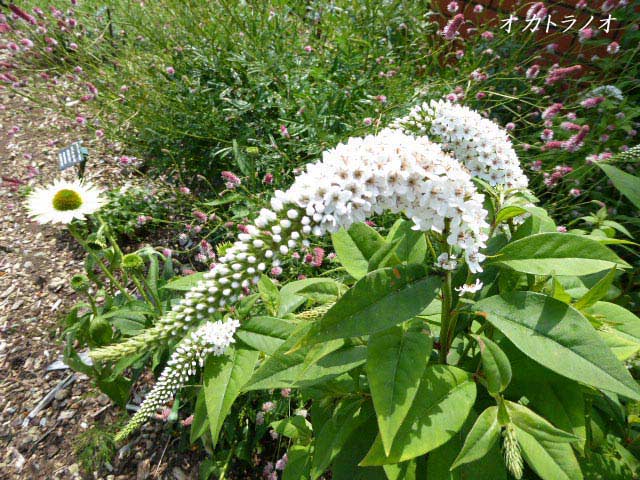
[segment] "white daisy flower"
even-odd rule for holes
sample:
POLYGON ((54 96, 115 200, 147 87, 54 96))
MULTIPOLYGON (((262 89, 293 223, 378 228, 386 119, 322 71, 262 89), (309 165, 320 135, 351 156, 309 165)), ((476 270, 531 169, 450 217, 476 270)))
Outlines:
POLYGON ((27 204, 28 214, 41 224, 50 223, 70 224, 74 219, 84 220, 86 215, 94 213, 102 207, 106 202, 100 197, 101 191, 88 182, 59 180, 48 186, 36 188, 27 198, 27 204))

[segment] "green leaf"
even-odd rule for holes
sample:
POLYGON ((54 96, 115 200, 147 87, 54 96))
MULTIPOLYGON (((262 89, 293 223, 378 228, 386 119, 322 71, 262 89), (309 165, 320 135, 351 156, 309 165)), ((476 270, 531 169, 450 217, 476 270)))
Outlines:
POLYGON ((323 426, 314 442, 314 456, 312 461, 311 474, 311 479, 314 480, 324 473, 344 445, 349 436, 372 417, 374 411, 369 405, 363 404, 363 400, 345 399, 337 407, 332 418, 323 426))
POLYGON ((633 341, 625 337, 615 330, 607 328, 606 330, 598 330, 598 333, 607 346, 610 348, 618 360, 625 361, 635 355, 640 349, 640 345, 637 341, 633 341))
POLYGON ((490 451, 500 436, 500 432, 501 428, 497 416, 498 407, 494 406, 487 408, 478 418, 468 434, 464 443, 459 453, 450 468, 452 470, 463 464, 469 463, 482 458, 490 451))
POLYGON ((571 443, 579 440, 576 436, 555 427, 545 419, 526 407, 517 403, 509 401, 505 401, 505 405, 510 418, 513 424, 517 427, 534 436, 538 439, 559 443, 571 443))
POLYGON ((498 252, 497 256, 488 262, 510 268, 519 272, 538 275, 585 275, 616 267, 629 268, 628 264, 607 247, 588 237, 564 233, 541 233, 509 243, 498 252))
POLYGON ((611 180, 615 188, 631 201, 636 208, 640 209, 640 178, 625 172, 609 164, 603 163, 597 163, 597 164, 611 180))
POLYGON ((532 216, 543 221, 551 221, 547 213, 543 208, 531 206, 508 205, 501 209, 496 216, 494 223, 495 225, 499 225, 512 218, 528 213, 532 216))
POLYGON ((415 460, 411 460, 409 461, 396 464, 389 464, 383 466, 386 476, 388 480, 416 480, 416 469, 417 465, 415 460))
POLYGON ((511 366, 508 358, 498 345, 488 338, 481 336, 474 336, 480 347, 481 356, 488 389, 489 393, 494 396, 505 390, 511 380, 512 375, 511 366))
POLYGON ((615 278, 616 272, 615 266, 606 276, 601 279, 581 298, 574 304, 575 309, 582 310, 591 306, 606 296, 615 278))
POLYGON ((430 452, 428 456, 427 467, 428 476, 418 476, 419 480, 507 480, 507 475, 502 455, 500 449, 499 442, 494 442, 493 446, 480 459, 453 467, 454 461, 463 448, 464 439, 470 434, 472 426, 478 415, 472 410, 461 430, 457 433, 445 444, 430 452))
POLYGON ((369 261, 376 251, 384 244, 384 240, 377 231, 363 223, 358 223, 351 226, 348 230, 342 229, 332 235, 332 243, 338 259, 345 268, 349 274, 357 280, 363 277, 367 274, 368 270, 369 261))
POLYGON ((607 302, 599 301, 585 310, 587 314, 597 319, 598 321, 611 324, 614 329, 628 339, 636 342, 640 342, 640 318, 625 308, 613 303, 607 302))
POLYGON ((408 320, 420 313, 435 297, 441 280, 427 275, 426 267, 418 265, 403 265, 379 270, 370 273, 360 280, 318 321, 314 323, 305 340, 308 343, 316 343, 338 338, 346 338, 372 334, 408 320))
POLYGON ((408 460, 424 454, 447 442, 463 425, 475 401, 476 395, 476 387, 470 374, 455 367, 443 365, 427 366, 411 408, 400 428, 393 443, 390 454, 386 455, 379 435, 364 459, 360 462, 361 466, 383 465, 408 460))
POLYGON ((359 366, 365 363, 367 350, 366 346, 362 345, 351 345, 323 354, 320 358, 306 359, 295 379, 294 387, 307 387, 330 380, 359 366))
POLYGON ((488 321, 501 331, 515 346, 532 359, 553 371, 568 378, 599 388, 619 393, 633 399, 640 399, 640 391, 636 383, 623 365, 619 362, 600 338, 587 319, 572 307, 545 295, 532 292, 515 292, 483 299, 474 306, 478 312, 484 312, 488 321))
POLYGON ((212 355, 208 357, 204 371, 204 379, 205 401, 214 448, 217 442, 218 435, 234 401, 240 393, 242 388, 251 376, 260 352, 239 348, 229 349, 224 356, 217 357, 212 355))
POLYGON ((410 409, 418 389, 432 349, 432 339, 420 331, 412 330, 407 331, 401 326, 396 326, 371 336, 368 343, 367 362, 366 369, 382 441, 386 453, 389 454, 393 440, 397 432, 410 409))
POLYGON ((190 430, 190 442, 192 444, 206 432, 208 428, 208 422, 205 399, 205 389, 200 389, 197 396, 194 411, 194 415, 190 430))
POLYGON ((288 460, 287 465, 283 473, 282 480, 308 480, 311 466, 311 446, 292 445, 287 450, 287 454, 288 460))
POLYGON ((165 284, 162 288, 174 290, 187 291, 196 286, 200 282, 204 279, 204 272, 199 272, 186 276, 180 277, 172 280, 165 284))
POLYGON ((585 405, 583 397, 583 387, 576 382, 567 379, 552 372, 519 352, 513 344, 504 339, 501 344, 513 367, 514 377, 505 395, 511 398, 517 398, 526 397, 529 401, 528 406, 540 414, 558 428, 572 433, 580 439, 579 443, 573 445, 580 450, 583 450, 586 438, 585 405))
POLYGON ((294 440, 299 440, 306 444, 310 440, 312 433, 312 426, 302 415, 295 415, 284 419, 272 422, 269 426, 278 433, 294 440))
POLYGON ((277 316, 282 317, 287 314, 293 312, 309 298, 322 303, 329 301, 334 301, 336 297, 341 295, 346 289, 345 285, 330 278, 307 278, 307 279, 290 282, 284 285, 280 290, 280 307, 277 316))
POLYGON ((551 296, 556 299, 568 304, 571 303, 571 296, 565 290, 561 282, 554 276, 552 279, 552 291, 551 296))
POLYGON ((394 241, 386 241, 375 253, 371 258, 368 265, 368 271, 370 272, 386 266, 393 266, 399 264, 400 262, 394 252, 396 247, 399 242, 399 239, 394 241))
POLYGON ((387 236, 387 241, 393 242, 398 241, 394 251, 400 261, 408 263, 416 263, 420 264, 424 262, 427 251, 427 245, 424 231, 413 230, 413 222, 403 219, 399 219, 393 226, 387 236))
POLYGON ((295 329, 295 325, 287 321, 272 317, 260 316, 262 317, 254 317, 243 323, 240 329, 236 333, 237 338, 249 346, 259 351, 272 355, 292 333, 295 329))
POLYGON ((270 278, 265 275, 262 275, 257 285, 260 296, 264 303, 270 315, 277 316, 280 304, 280 294, 277 287, 270 278))

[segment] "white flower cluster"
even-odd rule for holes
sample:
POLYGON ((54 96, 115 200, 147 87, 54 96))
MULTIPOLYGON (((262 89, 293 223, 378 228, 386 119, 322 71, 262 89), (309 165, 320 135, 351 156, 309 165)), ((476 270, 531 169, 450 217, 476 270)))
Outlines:
POLYGON ((235 342, 234 334, 240 323, 234 319, 230 319, 224 322, 220 321, 205 323, 183 340, 173 353, 153 389, 147 396, 139 409, 126 426, 117 436, 117 440, 123 439, 140 426, 149 418, 155 414, 157 410, 163 407, 196 371, 197 367, 202 368, 207 355, 212 354, 218 356, 222 355, 231 344, 235 342))
POLYGON ((481 178, 493 186, 503 185, 510 189, 520 189, 528 187, 528 180, 521 168, 517 156, 505 131, 500 126, 467 107, 441 100, 433 101, 416 106, 405 116, 394 121, 390 127, 405 131, 436 136, 441 139, 443 149, 450 152, 469 169, 472 175, 481 178))
POLYGON ((305 237, 333 232, 385 211, 404 213, 414 222, 415 228, 424 231, 447 232, 447 244, 461 248, 472 272, 481 271, 482 256, 478 251, 485 246, 487 224, 485 220, 487 213, 482 206, 483 196, 477 192, 469 174, 458 162, 424 137, 415 137, 396 130, 383 130, 380 134, 351 139, 324 153, 321 161, 309 165, 286 192, 277 191, 271 201, 271 209, 262 209, 254 223, 238 236, 238 240, 219 257, 219 262, 161 322, 177 334, 176 327, 186 329, 195 321, 202 320, 226 306, 234 303, 245 294, 252 285, 257 283, 262 273, 280 265, 279 258, 300 244, 309 245, 305 237))

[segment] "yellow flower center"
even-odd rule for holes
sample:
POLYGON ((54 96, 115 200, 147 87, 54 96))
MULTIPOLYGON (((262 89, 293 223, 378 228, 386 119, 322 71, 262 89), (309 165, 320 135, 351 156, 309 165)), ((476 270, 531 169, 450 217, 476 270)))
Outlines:
POLYGON ((82 204, 82 199, 80 195, 75 191, 68 189, 63 189, 58 191, 53 198, 53 206, 56 210, 61 211, 66 211, 78 209, 82 204))

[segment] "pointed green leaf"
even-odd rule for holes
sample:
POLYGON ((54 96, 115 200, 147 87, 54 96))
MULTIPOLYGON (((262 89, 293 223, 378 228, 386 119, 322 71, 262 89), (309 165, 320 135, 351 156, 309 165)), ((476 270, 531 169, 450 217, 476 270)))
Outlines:
POLYGON ((450 471, 463 464, 475 461, 484 457, 492 448, 500 436, 500 432, 501 428, 497 418, 498 407, 494 406, 488 408, 479 416, 468 435, 458 455, 451 466, 450 471))
POLYGON ((399 265, 371 272, 360 280, 346 293, 338 301, 321 319, 314 323, 305 340, 306 343, 316 343, 338 338, 347 338, 372 334, 411 319, 422 311, 435 297, 441 280, 427 275, 426 267, 418 265, 399 265))
POLYGON ((596 163, 610 179, 617 190, 618 190, 634 204, 636 208, 640 209, 640 178, 625 172, 609 164, 603 163, 596 163))
POLYGON ((587 308, 586 312, 601 322, 609 324, 621 335, 632 341, 640 342, 640 318, 625 308, 609 302, 599 301, 587 308))
POLYGON ((526 407, 517 403, 509 401, 505 401, 505 405, 510 418, 513 424, 517 427, 534 436, 538 439, 559 443, 569 443, 577 441, 579 439, 572 434, 559 429, 555 427, 545 419, 526 407))
POLYGON ((401 262, 412 263, 423 263, 427 252, 427 246, 424 232, 417 230, 413 230, 413 222, 403 219, 399 219, 392 227, 387 237, 387 241, 399 241, 396 245, 394 252, 401 262))
POLYGON ((424 454, 447 442, 463 425, 475 401, 476 387, 470 374, 455 367, 443 365, 427 366, 411 408, 395 437, 390 454, 386 455, 379 435, 364 459, 360 462, 361 466, 381 465, 405 461, 424 454))
POLYGON ((275 316, 277 315, 280 304, 280 294, 277 287, 270 278, 265 275, 262 275, 257 285, 260 296, 264 303, 270 315, 275 316))
POLYGON ((490 263, 507 267, 519 272, 538 275, 585 275, 616 267, 629 268, 628 264, 607 247, 588 237, 565 233, 556 233, 550 232, 533 235, 511 242, 500 250, 490 263))
POLYGON ((515 427, 517 438, 521 448, 522 454, 528 465, 544 480, 581 480, 583 476, 573 450, 569 444, 565 443, 559 443, 537 438, 520 428, 515 427))
POLYGON ((331 420, 328 421, 319 432, 314 444, 314 456, 312 461, 311 474, 311 479, 314 480, 324 473, 344 445, 349 436, 372 417, 373 413, 373 409, 365 404, 360 400, 352 400, 345 400, 338 405, 331 420))
POLYGON ((243 323, 240 329, 236 332, 236 336, 243 342, 252 348, 265 353, 272 355, 292 333, 296 326, 288 321, 272 317, 260 316, 262 317, 254 317, 243 323))
POLYGON ((225 419, 229 412, 234 401, 240 393, 241 389, 251 376, 259 355, 257 351, 240 348, 229 349, 227 354, 221 357, 209 356, 204 371, 204 379, 205 401, 214 447, 217 442, 218 435, 225 419))
POLYGON ((598 335, 587 319, 572 307, 545 295, 532 292, 514 292, 481 300, 475 306, 476 310, 486 315, 487 320, 502 332, 515 346, 532 359, 553 371, 568 378, 599 388, 612 391, 640 401, 640 389, 625 367, 619 362, 598 335))
POLYGON ((363 223, 358 223, 351 226, 348 230, 342 229, 332 235, 332 243, 338 259, 345 268, 349 274, 357 280, 363 277, 367 274, 369 261, 374 254, 383 244, 384 240, 377 231, 363 223))
POLYGON ((308 480, 310 471, 311 461, 311 446, 292 445, 287 450, 288 461, 285 469, 283 473, 282 480, 308 480))
POLYGON ((412 405, 431 352, 432 346, 432 339, 420 331, 412 330, 407 331, 400 325, 371 336, 368 343, 367 362, 366 370, 381 436, 385 451, 388 454, 396 434, 412 405))
POLYGON ((614 266, 608 274, 601 279, 581 298, 575 302, 574 307, 579 310, 582 310, 591 306, 606 296, 615 278, 616 273, 616 269, 614 266))
POLYGON ((480 347, 481 356, 488 389, 489 393, 494 396, 505 390, 511 380, 512 374, 510 362, 505 353, 501 350, 499 346, 491 340, 482 336, 474 336, 480 347))

